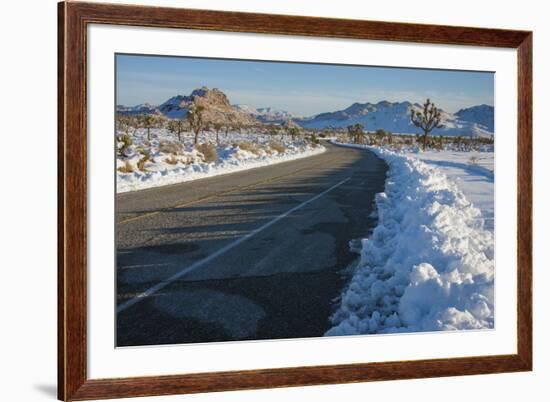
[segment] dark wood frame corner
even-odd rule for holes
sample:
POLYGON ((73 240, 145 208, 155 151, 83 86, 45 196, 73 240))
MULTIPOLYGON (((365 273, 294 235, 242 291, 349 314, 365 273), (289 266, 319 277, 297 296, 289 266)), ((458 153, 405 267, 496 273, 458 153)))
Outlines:
POLYGON ((528 371, 532 368, 532 32, 490 29, 290 16, 104 4, 63 2, 58 4, 58 198, 58 396, 60 400, 81 400, 280 387, 477 374, 528 371), (497 47, 518 49, 518 228, 518 306, 518 341, 516 354, 491 356, 289 368, 114 379, 87 379, 87 135, 86 72, 87 24, 102 24, 243 32, 359 39, 497 47))

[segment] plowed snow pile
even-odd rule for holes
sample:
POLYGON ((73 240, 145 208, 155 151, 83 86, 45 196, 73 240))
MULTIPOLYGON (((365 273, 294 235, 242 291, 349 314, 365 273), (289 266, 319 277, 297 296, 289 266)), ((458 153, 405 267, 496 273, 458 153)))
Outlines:
POLYGON ((493 233, 485 229, 481 212, 469 202, 457 186, 437 167, 429 165, 413 157, 375 148, 370 148, 386 161, 390 167, 384 193, 378 194, 376 200, 379 223, 368 239, 363 239, 360 261, 348 287, 344 290, 339 307, 331 319, 334 326, 325 335, 344 335, 401 332, 474 329, 492 328, 494 324, 493 290, 494 276, 493 233))

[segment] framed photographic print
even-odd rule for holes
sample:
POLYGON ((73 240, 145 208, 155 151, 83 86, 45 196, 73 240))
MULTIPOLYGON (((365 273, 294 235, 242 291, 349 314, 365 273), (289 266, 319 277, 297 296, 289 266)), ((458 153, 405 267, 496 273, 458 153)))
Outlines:
POLYGON ((532 368, 531 197, 532 32, 520 31, 135 6, 59 2, 59 362, 59 400, 81 400, 522 371, 532 368))

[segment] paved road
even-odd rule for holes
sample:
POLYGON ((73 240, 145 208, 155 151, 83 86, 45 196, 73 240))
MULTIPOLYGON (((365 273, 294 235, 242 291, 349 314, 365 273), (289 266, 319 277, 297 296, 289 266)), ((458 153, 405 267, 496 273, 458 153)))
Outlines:
POLYGON ((387 165, 370 151, 326 145, 327 151, 320 155, 267 167, 170 186, 117 195, 117 344, 121 346, 259 339, 296 338, 320 336, 329 328, 329 317, 346 282, 341 272, 358 257, 349 250, 350 239, 368 236, 375 223, 371 217, 375 193, 383 191, 387 165))

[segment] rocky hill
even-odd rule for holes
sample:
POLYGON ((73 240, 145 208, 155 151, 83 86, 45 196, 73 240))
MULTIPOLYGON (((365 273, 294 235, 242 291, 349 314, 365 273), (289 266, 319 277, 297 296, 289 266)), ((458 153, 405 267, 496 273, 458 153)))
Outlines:
POLYGON ((206 87, 193 90, 190 95, 177 95, 172 97, 158 106, 147 105, 147 107, 140 105, 132 107, 127 107, 121 105, 117 106, 117 112, 125 114, 139 114, 143 113, 148 114, 161 114, 171 119, 178 119, 185 118, 190 105, 194 102, 198 105, 204 106, 205 110, 204 115, 204 120, 208 122, 225 121, 230 120, 233 124, 250 125, 257 124, 258 122, 255 117, 248 113, 243 111, 236 107, 232 106, 228 98, 223 92, 216 88, 210 89, 206 87))

